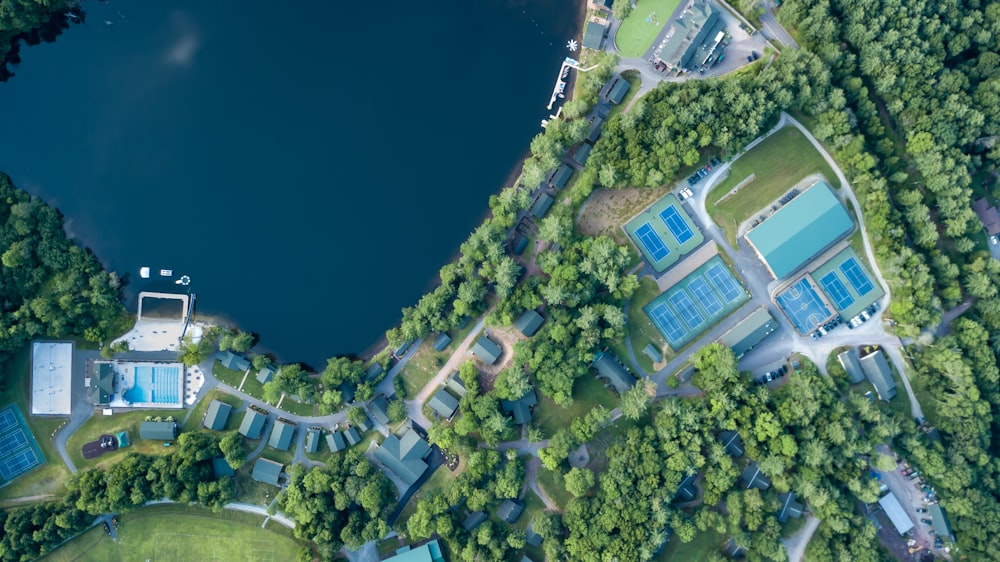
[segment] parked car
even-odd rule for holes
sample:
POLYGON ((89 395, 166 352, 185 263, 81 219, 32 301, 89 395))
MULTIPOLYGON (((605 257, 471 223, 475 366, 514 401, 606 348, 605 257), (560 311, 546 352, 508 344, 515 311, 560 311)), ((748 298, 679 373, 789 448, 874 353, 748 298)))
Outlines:
POLYGON ((105 532, 110 536, 111 535, 111 531, 110 527, 107 522, 104 522, 103 524, 105 532))
POLYGON ((927 510, 924 508, 916 508, 915 512, 916 511, 918 513, 927 513, 927 510))
POLYGON ((932 520, 924 518, 923 518, 919 520, 921 521, 921 523, 928 525, 932 525, 932 520))

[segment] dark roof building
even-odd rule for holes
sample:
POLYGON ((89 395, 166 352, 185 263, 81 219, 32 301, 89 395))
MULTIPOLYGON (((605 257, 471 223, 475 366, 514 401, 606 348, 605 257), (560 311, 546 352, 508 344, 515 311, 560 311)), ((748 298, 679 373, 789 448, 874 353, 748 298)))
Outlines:
POLYGON ((561 164, 553 174, 550 180, 550 185, 556 189, 563 189, 573 174, 573 169, 569 166, 565 164, 561 164))
POLYGON ((747 489, 756 488, 762 491, 766 490, 771 486, 771 482, 763 473, 756 462, 752 462, 746 467, 741 475, 740 480, 742 486, 747 489))
POLYGON ((106 405, 110 403, 111 395, 113 391, 114 372, 110 363, 102 362, 94 362, 94 372, 90 380, 90 385, 89 389, 92 402, 96 405, 106 405))
POLYGON ((268 414, 254 406, 251 406, 247 409, 238 431, 242 435, 251 439, 258 439, 260 436, 265 426, 268 414))
POLYGON ((217 431, 224 430, 230 414, 232 407, 228 404, 218 400, 212 400, 206 413, 203 422, 203 426, 209 429, 217 431))
POLYGON ((462 523, 463 528, 467 531, 471 532, 489 518, 483 511, 477 511, 469 514, 462 523))
POLYGON ((245 371, 250 368, 250 362, 244 357, 233 353, 229 351, 220 351, 216 354, 216 358, 220 363, 225 368, 237 371, 245 371))
POLYGON ((536 333, 543 323, 544 319, 539 313, 534 310, 527 310, 521 315, 515 323, 515 327, 526 337, 531 337, 536 333))
POLYGON ((531 207, 530 211, 533 216, 540 219, 544 217, 553 203, 553 198, 545 193, 541 193, 531 207))
POLYGON ((527 246, 528 244, 528 240, 525 236, 517 235, 513 240, 511 246, 512 252, 516 255, 521 255, 527 246))
POLYGON ((784 523, 791 517, 798 518, 802 515, 804 506, 800 503, 795 501, 797 495, 793 492, 787 492, 778 496, 782 505, 778 517, 779 522, 784 523))
POLYGON ((622 102, 630 89, 631 85, 624 77, 619 76, 614 79, 614 81, 608 92, 607 99, 616 105, 622 102))
POLYGON ((279 450, 287 450, 290 448, 293 436, 296 428, 296 424, 279 418, 272 427, 272 431, 268 442, 269 446, 279 450))
POLYGON ((584 165, 589 157, 592 148, 591 144, 583 143, 579 146, 578 146, 574 152, 573 159, 581 165, 584 165))
POLYGON ((937 536, 942 538, 943 541, 955 542, 955 538, 948 522, 944 509, 939 504, 935 503, 928 506, 928 511, 932 520, 932 524, 937 536))
POLYGON ((373 419, 378 423, 382 425, 389 425, 390 421, 387 412, 388 403, 386 397, 383 395, 379 395, 368 403, 368 411, 373 419))
POLYGON ((662 362, 663 359, 662 354, 651 342, 644 347, 642 351, 654 364, 662 362))
POLYGON ((407 352, 414 343, 413 339, 400 344, 391 354, 398 359, 402 358, 407 352))
POLYGON ((233 469, 225 459, 224 457, 216 457, 212 459, 213 474, 217 479, 222 477, 229 476, 231 477, 235 475, 235 471, 233 469))
POLYGON ((674 501, 686 502, 693 501, 697 496, 697 488, 695 484, 697 477, 697 473, 688 475, 680 482, 674 496, 674 501))
POLYGON ((374 457, 389 471, 408 486, 412 486, 429 467, 424 459, 430 452, 430 445, 413 430, 407 430, 402 436, 390 435, 374 452, 374 457))
POLYGON ((858 360, 854 349, 850 348, 838 354, 837 358, 840 364, 845 370, 849 380, 852 384, 856 384, 865 380, 864 373, 858 360))
MULTIPOLYGON (((590 124, 590 130, 586 140, 591 144, 595 144, 600 137, 604 123, 604 118, 598 115, 595 115, 590 124)), ((563 166, 567 166, 564 163, 563 166)))
POLYGON ((502 400, 501 405, 504 412, 512 414, 515 424, 520 425, 531 422, 532 418, 531 407, 537 404, 537 396, 535 390, 533 389, 517 400, 502 400))
POLYGON ((256 375, 256 379, 262 384, 265 384, 273 379, 275 373, 271 366, 266 366, 260 369, 256 375))
POLYGON ((325 438, 329 449, 331 453, 335 453, 345 449, 347 446, 342 433, 338 432, 334 432, 327 434, 325 438))
POLYGON ((446 380, 445 386, 460 398, 465 396, 468 391, 459 375, 459 371, 452 372, 446 380))
POLYGON ((162 421, 158 422, 152 421, 145 421, 140 424, 140 438, 147 440, 172 441, 176 438, 177 432, 177 424, 174 422, 162 421))
POLYGON ((620 394, 625 392, 634 386, 636 382, 636 378, 622 365, 618 359, 608 352, 599 352, 592 365, 598 370, 598 377, 606 379, 611 386, 620 394))
POLYGON ((499 358, 502 354, 502 348, 487 337, 489 335, 482 335, 474 345, 471 353, 488 365, 493 365, 499 358))
POLYGON ((734 458, 741 458, 745 453, 745 448, 741 436, 735 431, 723 431, 720 435, 720 440, 725 448, 728 455, 734 458))
POLYGON ((543 541, 543 537, 537 533, 533 529, 534 519, 532 519, 525 531, 525 536, 527 544, 537 547, 540 546, 543 541))
POLYGON ((321 432, 319 429, 310 427, 307 431, 305 441, 305 449, 307 453, 316 453, 320 442, 321 432))
POLYGON ((374 379, 383 373, 384 369, 381 364, 377 363, 371 363, 366 369, 365 376, 365 380, 370 380, 374 379))
POLYGON ((778 325, 766 307, 760 307, 731 329, 720 338, 719 342, 731 348, 735 356, 739 359, 777 329, 778 325))
POLYGON ((594 22, 588 22, 584 34, 582 42, 582 46, 589 49, 597 51, 601 50, 606 28, 604 25, 594 22))
POLYGON ((441 352, 451 343, 452 339, 448 334, 444 332, 440 332, 435 338, 433 346, 436 351, 441 352))
POLYGON ((705 64, 724 35, 725 24, 715 7, 705 0, 696 0, 682 17, 674 23, 672 34, 660 51, 658 59, 672 68, 693 70, 705 64))
POLYGON ((503 521, 510 524, 515 523, 522 513, 524 509, 524 505, 515 500, 509 499, 505 499, 497 510, 497 516, 503 521))
POLYGON ((342 432, 345 439, 349 446, 353 446, 361 442, 361 437, 357 429, 353 427, 349 427, 342 432))
POLYGON ((445 419, 451 419, 459 407, 459 402, 445 387, 441 387, 430 399, 427 404, 431 409, 441 417, 445 419))
POLYGON ((992 236, 1000 234, 1000 214, 995 206, 991 206, 985 198, 979 198, 973 202, 973 209, 982 223, 988 235, 992 236))
POLYGON ((252 473, 252 479, 261 482, 277 486, 279 486, 279 478, 283 468, 283 464, 264 458, 258 458, 254 465, 252 473))
POLYGON ((878 350, 860 358, 860 365, 865 375, 874 387, 880 399, 884 401, 892 400, 896 395, 896 388, 891 369, 886 360, 882 350, 878 350))

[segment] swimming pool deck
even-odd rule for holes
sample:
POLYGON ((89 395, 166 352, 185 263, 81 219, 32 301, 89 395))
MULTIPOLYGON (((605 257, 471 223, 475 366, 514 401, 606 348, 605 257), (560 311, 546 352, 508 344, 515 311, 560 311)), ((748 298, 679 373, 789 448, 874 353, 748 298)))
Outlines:
POLYGON ((116 362, 110 362, 114 373, 114 398, 108 406, 112 408, 157 409, 175 409, 183 407, 186 398, 185 393, 186 371, 184 366, 180 363, 154 362, 116 362), (135 367, 153 367, 157 368, 170 367, 177 368, 178 387, 176 393, 176 400, 169 402, 131 402, 123 399, 123 394, 135 386, 135 367))
POLYGON ((127 341, 131 351, 175 351, 179 349, 180 343, 189 318, 191 302, 191 296, 186 294, 161 293, 157 292, 140 292, 138 296, 138 309, 136 322, 131 331, 114 341, 127 341), (143 302, 145 298, 180 300, 182 307, 182 315, 180 319, 144 318, 142 314, 143 302))

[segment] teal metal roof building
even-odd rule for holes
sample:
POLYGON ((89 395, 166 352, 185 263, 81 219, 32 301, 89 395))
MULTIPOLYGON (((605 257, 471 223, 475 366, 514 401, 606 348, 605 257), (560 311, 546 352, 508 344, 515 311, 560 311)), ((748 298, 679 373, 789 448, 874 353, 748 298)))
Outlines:
POLYGON ((721 337, 719 342, 731 348, 736 357, 740 358, 778 328, 778 324, 773 318, 766 307, 761 307, 751 314, 721 337))
POLYGON ((515 326, 524 336, 529 337, 533 336, 538 330, 544 322, 544 318, 535 310, 529 310, 524 312, 515 323, 515 326))
POLYGON ((279 419, 274 423, 268 444, 272 447, 279 450, 287 450, 290 448, 293 436, 296 428, 295 424, 279 419))
POLYGON ((441 547, 437 539, 435 539, 418 547, 407 546, 403 547, 396 551, 395 555, 382 562, 445 562, 441 547))
POLYGON ((746 239, 776 279, 785 279, 852 231, 854 224, 846 210, 825 182, 820 181, 795 198, 745 235, 746 239))
POLYGON ((177 423, 170 421, 162 421, 158 422, 154 421, 145 422, 140 423, 140 438, 147 440, 172 441, 176 438, 177 432, 177 423))
POLYGON ((225 403, 218 400, 212 400, 205 416, 203 424, 206 428, 217 431, 224 430, 232 408, 230 404, 225 403))
POLYGON ((502 348, 496 343, 489 339, 487 335, 483 335, 474 345, 472 350, 472 354, 479 358, 488 365, 494 364, 502 354, 502 348))
POLYGON ((283 464, 264 458, 258 458, 255 464, 251 475, 253 480, 277 486, 279 486, 279 478, 283 468, 283 464))
POLYGON ((263 431, 267 418, 267 413, 259 410, 252 406, 247 409, 239 429, 239 433, 244 436, 251 439, 258 439, 263 431))

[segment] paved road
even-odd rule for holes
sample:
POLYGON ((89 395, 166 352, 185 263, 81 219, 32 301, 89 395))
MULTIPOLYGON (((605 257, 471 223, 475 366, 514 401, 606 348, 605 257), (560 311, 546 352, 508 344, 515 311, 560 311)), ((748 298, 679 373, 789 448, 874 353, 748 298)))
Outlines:
POLYGON ((260 506, 251 504, 236 502, 225 504, 224 508, 230 510, 251 513, 268 517, 272 520, 290 528, 295 528, 296 523, 280 511, 272 515, 268 515, 267 508, 260 506))
POLYGON ((796 49, 798 49, 799 45, 775 18, 772 8, 772 0, 761 0, 761 4, 765 12, 761 15, 762 30, 769 39, 773 39, 778 41, 783 45, 796 49))

